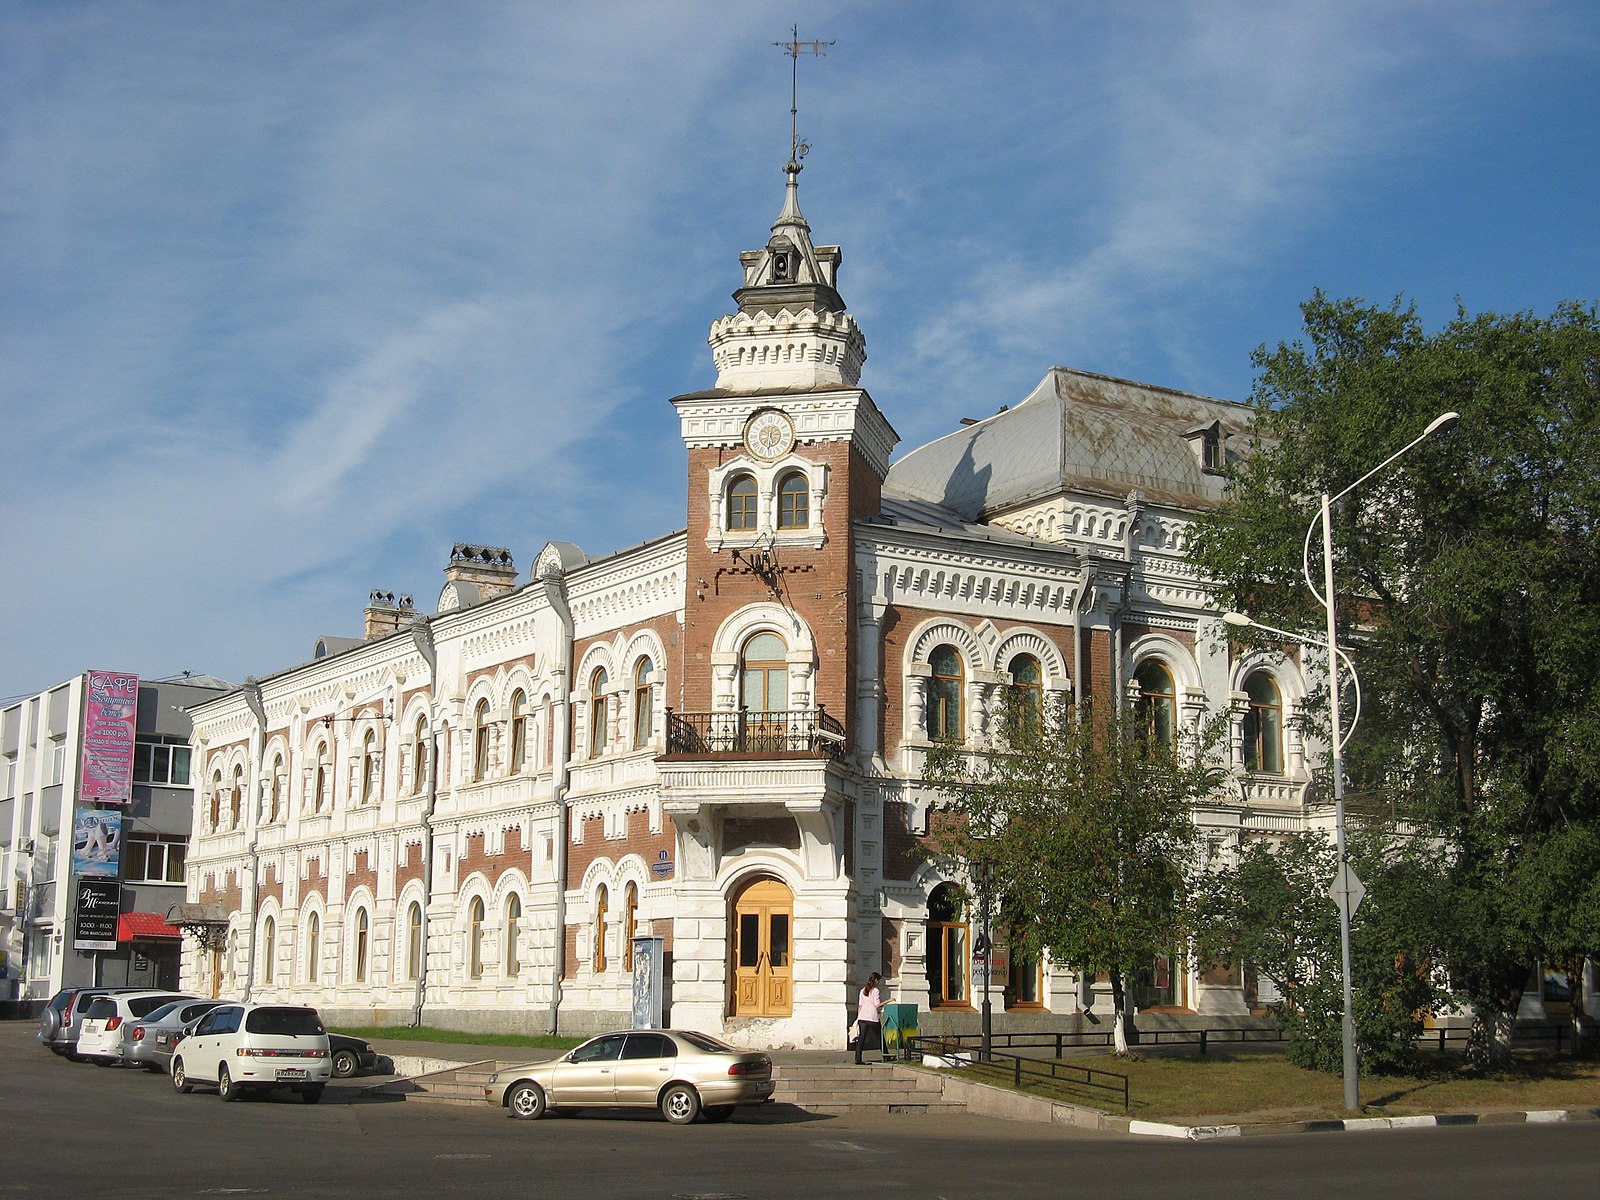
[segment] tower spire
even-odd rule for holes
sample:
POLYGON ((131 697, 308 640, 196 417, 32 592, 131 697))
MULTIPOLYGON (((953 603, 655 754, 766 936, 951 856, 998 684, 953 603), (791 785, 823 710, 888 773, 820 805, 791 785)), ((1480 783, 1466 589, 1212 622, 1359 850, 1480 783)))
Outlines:
POLYGON ((797 130, 797 104, 798 60, 802 52, 807 51, 818 57, 826 55, 826 48, 835 44, 834 40, 801 42, 798 37, 798 28, 795 24, 791 29, 791 40, 773 44, 783 50, 792 59, 791 102, 791 153, 784 169, 793 188, 798 174, 802 169, 801 161, 810 149, 810 145, 799 140, 797 130))

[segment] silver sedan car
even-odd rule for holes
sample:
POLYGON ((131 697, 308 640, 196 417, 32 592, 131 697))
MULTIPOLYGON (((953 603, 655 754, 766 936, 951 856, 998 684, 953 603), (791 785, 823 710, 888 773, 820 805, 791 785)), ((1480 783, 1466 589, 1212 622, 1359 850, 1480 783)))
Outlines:
POLYGON ((211 999, 188 999, 177 1001, 154 1011, 141 1020, 124 1024, 122 1030, 121 1057, 125 1065, 142 1066, 151 1072, 166 1073, 173 1051, 185 1025, 198 1020, 200 1016, 227 1001, 211 999))
POLYGON ((596 1036, 557 1059, 505 1068, 491 1076, 483 1091, 488 1103, 508 1108, 516 1118, 535 1120, 548 1110, 587 1107, 656 1107, 671 1124, 689 1124, 702 1115, 711 1122, 727 1120, 738 1106, 770 1102, 773 1086, 771 1058, 764 1053, 740 1050, 705 1034, 686 1030, 630 1030, 596 1036))

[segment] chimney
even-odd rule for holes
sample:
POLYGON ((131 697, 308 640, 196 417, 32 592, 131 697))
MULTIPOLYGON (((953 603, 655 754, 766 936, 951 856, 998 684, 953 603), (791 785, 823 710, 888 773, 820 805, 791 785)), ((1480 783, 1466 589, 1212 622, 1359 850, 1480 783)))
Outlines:
POLYGON ((395 593, 375 590, 370 593, 368 605, 364 611, 364 627, 363 640, 371 640, 387 636, 397 631, 404 622, 409 622, 415 614, 413 600, 410 595, 402 595, 397 598, 395 593))
POLYGON ((446 581, 470 583, 475 587, 480 602, 513 590, 517 585, 517 572, 510 552, 507 548, 459 544, 455 544, 452 550, 450 561, 445 569, 446 581))

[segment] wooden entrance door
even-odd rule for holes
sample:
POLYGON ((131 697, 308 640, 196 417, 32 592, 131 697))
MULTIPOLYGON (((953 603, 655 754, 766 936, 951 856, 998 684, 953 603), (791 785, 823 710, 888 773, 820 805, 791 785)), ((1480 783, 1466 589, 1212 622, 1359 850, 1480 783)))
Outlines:
POLYGON ((735 978, 733 1016, 789 1016, 792 1011, 792 953, 791 940, 793 897, 787 886, 777 880, 763 879, 751 884, 740 893, 734 905, 734 944, 735 978))

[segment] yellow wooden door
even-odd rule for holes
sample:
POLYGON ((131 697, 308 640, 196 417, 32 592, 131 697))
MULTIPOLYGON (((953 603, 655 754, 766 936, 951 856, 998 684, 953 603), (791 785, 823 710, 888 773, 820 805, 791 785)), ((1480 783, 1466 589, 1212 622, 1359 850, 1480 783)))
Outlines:
POLYGON ((778 880, 764 879, 750 885, 739 896, 735 904, 734 923, 735 986, 733 1012, 735 1016, 786 1016, 792 1013, 792 892, 778 880))

